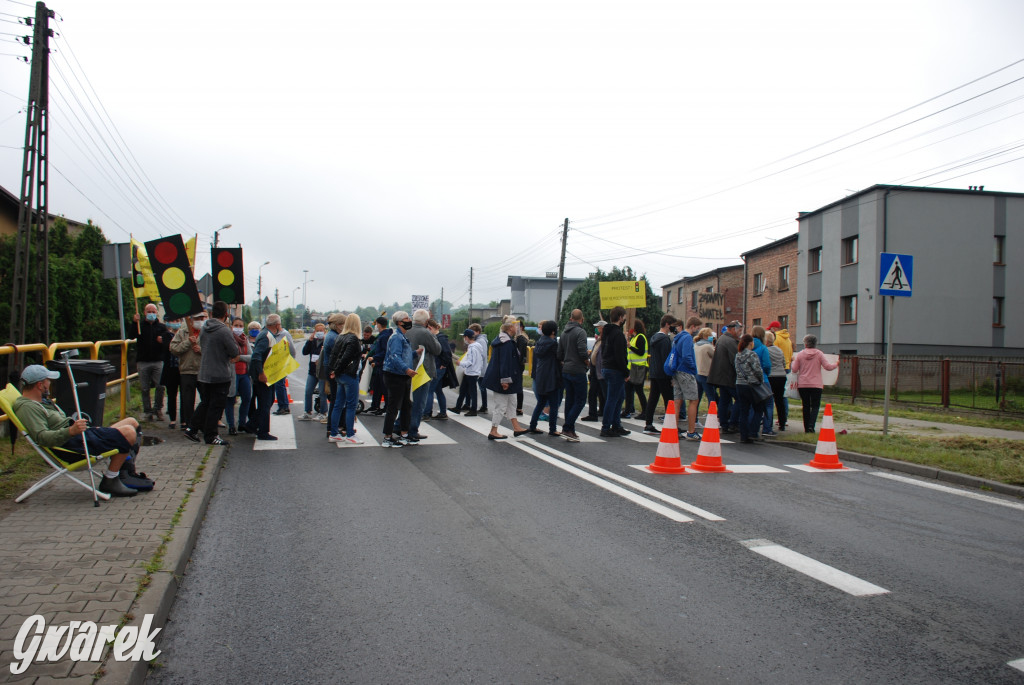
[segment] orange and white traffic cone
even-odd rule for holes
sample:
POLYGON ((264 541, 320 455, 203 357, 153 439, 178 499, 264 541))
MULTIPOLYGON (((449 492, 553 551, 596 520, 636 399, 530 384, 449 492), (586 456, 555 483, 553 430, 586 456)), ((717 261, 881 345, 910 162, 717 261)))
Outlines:
POLYGON ((286 392, 287 394, 289 406, 293 402, 292 398, 290 394, 290 390, 288 388, 288 380, 286 376, 285 381, 286 392))
POLYGON ((682 466, 679 449, 679 440, 674 400, 669 400, 667 405, 660 439, 654 462, 647 467, 650 471, 657 473, 668 473, 679 474, 686 473, 686 469, 682 466))
POLYGON ((809 462, 807 466, 822 469, 845 469, 846 467, 839 461, 837 449, 831 403, 825 405, 826 407, 813 460, 809 462))
POLYGON ((704 472, 711 472, 732 473, 722 464, 720 434, 720 426, 717 413, 717 402, 711 402, 708 410, 702 435, 695 462, 689 465, 691 469, 704 472))

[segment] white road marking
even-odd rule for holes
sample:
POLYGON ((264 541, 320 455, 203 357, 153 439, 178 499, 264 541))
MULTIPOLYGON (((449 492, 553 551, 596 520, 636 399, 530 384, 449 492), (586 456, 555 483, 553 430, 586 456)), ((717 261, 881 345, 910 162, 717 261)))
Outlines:
POLYGON ((848 473, 858 471, 860 470, 848 467, 841 469, 821 469, 810 466, 806 464, 797 464, 793 465, 786 465, 787 468, 798 470, 811 473, 848 473))
POLYGON ((286 450, 292 450, 297 449, 297 444, 294 425, 294 420, 291 414, 276 415, 272 412, 270 418, 270 433, 279 439, 275 441, 254 440, 253 451, 286 450))
POLYGON ((1024 672, 1024 658, 1009 661, 1008 664, 1011 667, 1024 672))
POLYGON ((457 441, 441 432, 433 422, 421 422, 419 428, 419 433, 427 437, 427 439, 421 445, 456 444, 457 441))
MULTIPOLYGON (((736 473, 755 474, 760 473, 764 474, 773 473, 788 473, 786 470, 766 465, 738 465, 730 463, 725 466, 732 472, 736 473)), ((653 475, 672 475, 670 474, 655 474, 648 470, 647 465, 630 465, 631 467, 653 475)), ((693 469, 687 471, 687 474, 715 474, 716 472, 704 472, 693 469)), ((689 465, 684 462, 683 465, 685 467, 689 465)), ((717 472, 719 475, 723 472, 717 472)))
POLYGON ((863 580, 799 553, 767 540, 748 540, 740 542, 749 549, 819 581, 855 596, 871 596, 889 593, 888 590, 863 580))
POLYGON ((1003 506, 1010 508, 1024 511, 1024 504, 1005 500, 991 496, 925 481, 912 478, 884 472, 871 472, 872 475, 931 489, 1003 506))

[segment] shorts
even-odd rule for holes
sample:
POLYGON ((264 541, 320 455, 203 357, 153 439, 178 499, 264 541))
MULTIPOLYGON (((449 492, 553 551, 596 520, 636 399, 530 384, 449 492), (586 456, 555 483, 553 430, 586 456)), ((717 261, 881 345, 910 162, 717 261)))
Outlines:
POLYGON ((683 372, 676 372, 672 378, 672 384, 675 398, 690 401, 696 401, 698 398, 698 388, 696 376, 683 372))
MULTIPOLYGON (((99 455, 112 450, 117 450, 118 454, 129 452, 132 447, 118 429, 109 427, 91 427, 86 429, 84 434, 88 442, 89 455, 99 455)), ((69 439, 61 448, 85 455, 82 433, 69 439)))

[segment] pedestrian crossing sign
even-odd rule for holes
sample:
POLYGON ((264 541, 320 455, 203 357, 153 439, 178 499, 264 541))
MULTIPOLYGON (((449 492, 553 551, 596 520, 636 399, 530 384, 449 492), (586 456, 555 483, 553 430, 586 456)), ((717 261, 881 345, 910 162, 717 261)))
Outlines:
POLYGON ((913 265, 913 255, 891 253, 880 253, 880 271, 881 277, 878 294, 884 295, 910 297, 912 293, 913 265))

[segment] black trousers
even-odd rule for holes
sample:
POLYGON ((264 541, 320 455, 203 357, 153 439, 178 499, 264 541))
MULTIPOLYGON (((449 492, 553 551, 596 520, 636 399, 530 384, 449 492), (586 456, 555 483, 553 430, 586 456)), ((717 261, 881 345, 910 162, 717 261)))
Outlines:
POLYGON ((798 388, 802 403, 803 420, 805 432, 814 432, 819 410, 822 393, 822 388, 802 388, 798 388))
POLYGON ((182 426, 190 426, 196 405, 197 374, 180 374, 180 417, 182 426))
POLYGON ((464 375, 460 387, 460 391, 456 403, 455 409, 461 412, 464 408, 471 411, 477 411, 477 392, 479 376, 464 375))
POLYGON ((598 380, 594 374, 590 379, 588 394, 588 417, 595 418, 600 418, 603 414, 603 407, 605 400, 605 395, 603 383, 598 380))
POLYGON ((397 416, 401 433, 408 433, 411 419, 411 399, 410 395, 411 379, 407 374, 394 374, 387 372, 383 372, 384 382, 386 389, 386 408, 383 433, 386 437, 392 435, 397 416))
POLYGON ((253 394, 255 401, 251 403, 250 413, 252 417, 247 427, 250 432, 254 433, 259 437, 269 435, 271 407, 274 401, 274 387, 260 381, 257 377, 253 377, 253 394))
POLYGON ((200 402, 192 416, 189 426, 193 433, 202 430, 206 444, 212 442, 217 436, 218 422, 227 404, 227 397, 231 381, 216 383, 197 382, 200 396, 200 402))
MULTIPOLYGON (((662 397, 667 412, 668 402, 673 399, 674 392, 671 378, 660 378, 652 376, 650 380, 651 384, 651 390, 644 415, 645 425, 653 425, 653 419, 658 403, 658 398, 662 397)), ((677 415, 680 408, 677 407, 677 415)))

